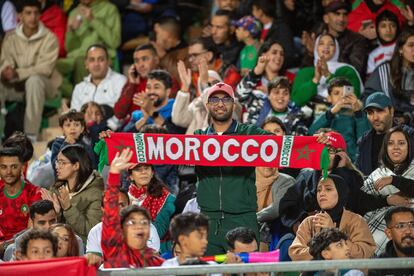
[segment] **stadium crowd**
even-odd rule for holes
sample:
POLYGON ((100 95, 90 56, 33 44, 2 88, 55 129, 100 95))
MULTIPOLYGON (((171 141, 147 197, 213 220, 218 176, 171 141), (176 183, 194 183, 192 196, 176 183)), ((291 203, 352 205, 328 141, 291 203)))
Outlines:
MULTIPOLYGON (((84 256, 90 265, 107 268, 169 266, 213 263, 201 257, 226 254, 225 263, 242 263, 239 253, 279 250, 281 261, 414 257, 414 1, 408 0, 172 0, 2 0, 0 4, 1 27, 0 92, 2 145, 0 149, 0 260, 6 262, 76 256, 84 256), (155 165, 131 162, 134 152, 130 149, 120 150, 110 162, 103 160, 104 140, 115 132, 214 135, 275 135, 316 136, 318 143, 325 144, 329 155, 328 173, 313 169, 223 166, 155 165), (49 102, 58 99, 59 123, 63 135, 51 140, 41 158, 33 161, 33 145, 38 141, 49 102)), ((414 275, 413 270, 343 270, 341 275, 414 275)))

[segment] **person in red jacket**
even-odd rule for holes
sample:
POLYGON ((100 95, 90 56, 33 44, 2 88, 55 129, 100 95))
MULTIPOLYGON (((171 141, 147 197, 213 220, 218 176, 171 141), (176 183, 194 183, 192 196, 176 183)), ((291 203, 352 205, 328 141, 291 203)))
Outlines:
POLYGON ((41 11, 40 20, 51 32, 55 34, 59 44, 59 57, 66 57, 65 44, 65 38, 67 22, 67 17, 63 10, 57 5, 50 0, 38 0, 41 4, 41 11))
MULTIPOLYGON (((128 122, 133 111, 140 110, 140 106, 137 104, 140 100, 137 95, 145 91, 147 83, 147 77, 149 72, 160 67, 160 59, 157 54, 156 50, 152 44, 144 44, 137 47, 134 52, 133 55, 134 64, 131 65, 128 71, 128 80, 123 88, 120 96, 114 107, 114 116, 108 120, 108 127, 115 131, 124 124, 128 122)), ((172 95, 176 93, 178 89, 178 83, 173 79, 172 95)))
POLYGON ((359 33, 368 39, 371 40, 376 38, 376 34, 375 27, 376 17, 381 13, 386 10, 393 12, 398 18, 400 27, 404 24, 404 17, 401 13, 399 8, 393 4, 390 0, 368 0, 362 1, 360 0, 353 3, 353 10, 349 13, 348 18, 348 24, 347 28, 352 31, 359 33))
POLYGON ((111 268, 128 267, 139 268, 151 266, 160 266, 165 260, 158 256, 153 249, 147 247, 147 241, 149 237, 151 217, 146 209, 135 205, 131 205, 122 210, 120 215, 118 202, 120 181, 120 173, 128 169, 133 165, 130 161, 133 154, 132 150, 128 148, 120 153, 118 152, 112 161, 109 172, 108 184, 104 197, 104 205, 102 233, 102 239, 101 244, 104 257, 104 268, 111 268))

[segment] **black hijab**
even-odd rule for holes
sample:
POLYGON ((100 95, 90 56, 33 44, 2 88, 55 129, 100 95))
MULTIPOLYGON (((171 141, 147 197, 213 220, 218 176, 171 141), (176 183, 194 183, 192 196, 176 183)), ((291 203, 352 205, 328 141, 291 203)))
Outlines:
POLYGON ((333 174, 328 174, 328 178, 332 179, 336 188, 338 195, 338 201, 336 205, 331 209, 327 210, 322 210, 327 212, 335 223, 337 223, 336 224, 338 228, 342 217, 342 215, 343 211, 348 199, 348 196, 349 190, 344 180, 341 176, 333 174))

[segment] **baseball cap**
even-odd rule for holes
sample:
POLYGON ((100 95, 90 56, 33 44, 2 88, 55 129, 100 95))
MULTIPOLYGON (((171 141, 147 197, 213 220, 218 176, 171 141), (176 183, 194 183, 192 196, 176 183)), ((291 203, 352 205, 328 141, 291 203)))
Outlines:
POLYGON ((376 92, 367 97, 365 104, 364 111, 369 108, 372 107, 380 109, 384 109, 387 107, 392 106, 391 100, 390 99, 385 93, 381 92, 376 92))
POLYGON ((230 97, 234 99, 235 98, 233 88, 229 85, 223 82, 219 82, 211 87, 208 91, 207 99, 210 98, 211 95, 217 92, 223 92, 230 96, 230 97))
POLYGON ((325 13, 334 12, 338 11, 336 10, 344 9, 348 12, 352 11, 351 10, 351 5, 349 5, 347 1, 342 0, 335 0, 331 2, 325 7, 325 13))
POLYGON ((240 27, 246 30, 250 33, 252 37, 257 37, 261 31, 261 26, 259 21, 257 20, 252 16, 245 16, 237 20, 232 22, 235 27, 240 27))
POLYGON ((330 142, 330 146, 333 148, 337 149, 339 148, 345 151, 347 147, 346 142, 342 135, 340 133, 333 131, 329 132, 327 132, 326 135, 328 139, 330 142))

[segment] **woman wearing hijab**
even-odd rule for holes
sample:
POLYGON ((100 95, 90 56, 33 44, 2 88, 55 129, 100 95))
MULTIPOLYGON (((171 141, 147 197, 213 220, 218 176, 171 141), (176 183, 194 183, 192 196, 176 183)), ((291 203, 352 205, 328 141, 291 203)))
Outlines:
POLYGON ((319 211, 315 215, 307 217, 300 225, 297 231, 295 239, 289 249, 289 255, 293 261, 306 260, 313 259, 309 252, 309 243, 312 238, 323 229, 328 228, 338 228, 349 237, 348 244, 350 251, 350 258, 370 258, 373 254, 375 250, 375 243, 370 232, 367 224, 363 218, 359 215, 344 209, 346 203, 348 198, 348 188, 343 178, 334 174, 330 174, 327 178, 320 180, 317 187, 317 194, 316 194, 319 211))
MULTIPOLYGON (((414 170, 413 157, 411 151, 412 146, 408 135, 401 126, 397 126, 388 131, 384 138, 380 154, 381 161, 381 166, 369 175, 360 189, 370 194, 385 197, 397 194, 405 198, 407 205, 414 203, 414 170)), ((364 216, 367 221, 375 241, 377 245, 377 249, 376 253, 382 253, 388 240, 384 231, 386 227, 384 216, 386 212, 390 207, 379 208, 368 213, 364 216)))
POLYGON ((363 90, 362 82, 358 73, 354 67, 348 64, 338 62, 339 52, 340 51, 338 42, 331 34, 323 34, 317 38, 314 51, 314 66, 304 68, 298 71, 293 83, 291 98, 298 106, 302 106, 311 101, 313 97, 317 96, 325 101, 328 95, 327 87, 330 80, 337 77, 344 77, 351 83, 354 88, 354 92, 357 97, 359 97, 363 90))

